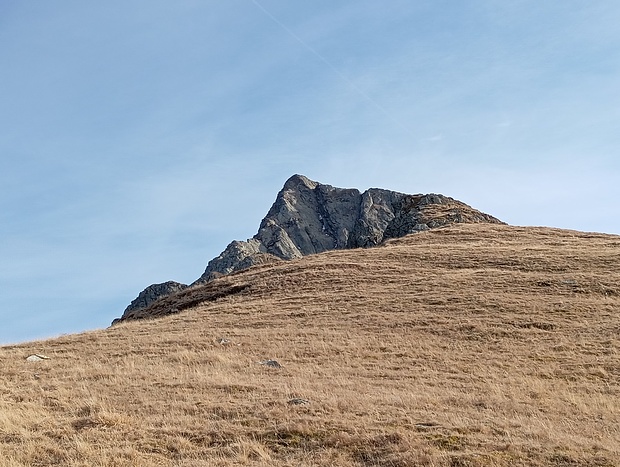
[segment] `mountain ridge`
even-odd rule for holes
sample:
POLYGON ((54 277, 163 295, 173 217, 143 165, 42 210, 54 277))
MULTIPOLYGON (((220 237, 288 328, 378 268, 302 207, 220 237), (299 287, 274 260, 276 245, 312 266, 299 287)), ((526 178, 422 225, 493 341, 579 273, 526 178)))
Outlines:
POLYGON ((379 188, 370 188, 363 192, 355 188, 340 188, 314 181, 302 175, 295 174, 286 181, 268 212, 261 222, 257 234, 245 241, 233 240, 221 254, 210 260, 204 272, 193 284, 187 285, 172 281, 151 285, 142 291, 113 323, 133 318, 137 311, 147 308, 161 298, 182 291, 188 287, 207 283, 219 277, 260 264, 268 264, 333 250, 374 247, 389 239, 457 223, 491 223, 504 224, 499 219, 479 211, 462 202, 440 194, 418 194, 412 195, 379 188))

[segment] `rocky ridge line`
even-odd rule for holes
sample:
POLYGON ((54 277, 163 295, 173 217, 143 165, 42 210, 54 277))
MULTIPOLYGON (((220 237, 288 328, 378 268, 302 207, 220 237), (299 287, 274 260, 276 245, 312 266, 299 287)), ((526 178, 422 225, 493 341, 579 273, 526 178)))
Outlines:
MULTIPOLYGON (((461 202, 439 194, 411 195, 382 189, 372 188, 362 193, 358 190, 338 188, 313 181, 301 175, 294 175, 286 181, 276 200, 263 220, 256 235, 246 241, 232 241, 219 256, 210 261, 201 277, 191 285, 205 284, 223 275, 248 268, 254 265, 293 259, 330 250, 377 246, 388 239, 456 223, 504 223, 494 217, 476 210, 461 202)), ((135 319, 137 310, 147 309, 159 299, 182 291, 189 286, 170 281, 163 284, 155 284, 148 287, 126 308, 121 318, 116 320, 135 319)))

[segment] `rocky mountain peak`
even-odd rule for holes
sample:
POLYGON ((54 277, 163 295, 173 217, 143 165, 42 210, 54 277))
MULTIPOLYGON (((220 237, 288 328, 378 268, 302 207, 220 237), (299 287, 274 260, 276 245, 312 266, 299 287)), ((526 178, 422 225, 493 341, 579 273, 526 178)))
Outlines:
POLYGON ((319 183, 313 181, 302 175, 296 174, 288 179, 285 183, 283 187, 282 192, 293 191, 298 191, 304 188, 313 190, 319 183))
MULTIPOLYGON (((259 264, 297 258, 330 250, 377 246, 385 240, 455 223, 503 223, 497 219, 474 209, 461 202, 439 194, 422 194, 410 195, 373 187, 362 193, 358 189, 339 188, 313 181, 302 175, 293 175, 285 183, 253 238, 243 241, 232 241, 221 254, 209 262, 204 273, 193 285, 209 282, 218 277, 259 264)), ((128 306, 120 320, 133 316, 136 309, 145 308, 160 297, 176 293, 187 286, 172 282, 148 287, 128 306)))

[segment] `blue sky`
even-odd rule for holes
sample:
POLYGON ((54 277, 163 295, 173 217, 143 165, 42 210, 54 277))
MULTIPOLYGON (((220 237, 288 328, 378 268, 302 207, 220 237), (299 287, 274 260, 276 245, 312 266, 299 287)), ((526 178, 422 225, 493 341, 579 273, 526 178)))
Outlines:
POLYGON ((442 192, 515 225, 537 225, 620 234, 620 157, 620 3, 615 1, 443 0, 317 0, 307 1, 261 0, 191 1, 135 0, 28 2, 5 0, 0 3, 0 259, 0 344, 106 327, 146 285, 169 280, 191 283, 231 240, 251 238, 285 180, 295 172, 338 187, 381 187, 409 193, 442 192))

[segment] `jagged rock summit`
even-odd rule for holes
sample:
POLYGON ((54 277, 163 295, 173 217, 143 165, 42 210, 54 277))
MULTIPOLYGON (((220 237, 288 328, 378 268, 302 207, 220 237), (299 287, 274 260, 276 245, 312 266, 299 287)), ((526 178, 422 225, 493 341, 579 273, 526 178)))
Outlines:
MULTIPOLYGON (((287 180, 253 238, 246 241, 232 241, 221 254, 209 262, 204 273, 193 285, 204 284, 224 275, 259 264, 292 259, 329 250, 376 246, 386 240, 455 223, 503 223, 494 217, 476 210, 461 202, 439 194, 422 194, 410 195, 382 189, 372 188, 362 193, 356 189, 338 188, 313 181, 302 175, 295 175, 287 180)), ((135 311, 145 309, 159 298, 182 291, 189 286, 173 282, 148 286, 125 310, 122 317, 114 322, 145 316, 135 311)))

